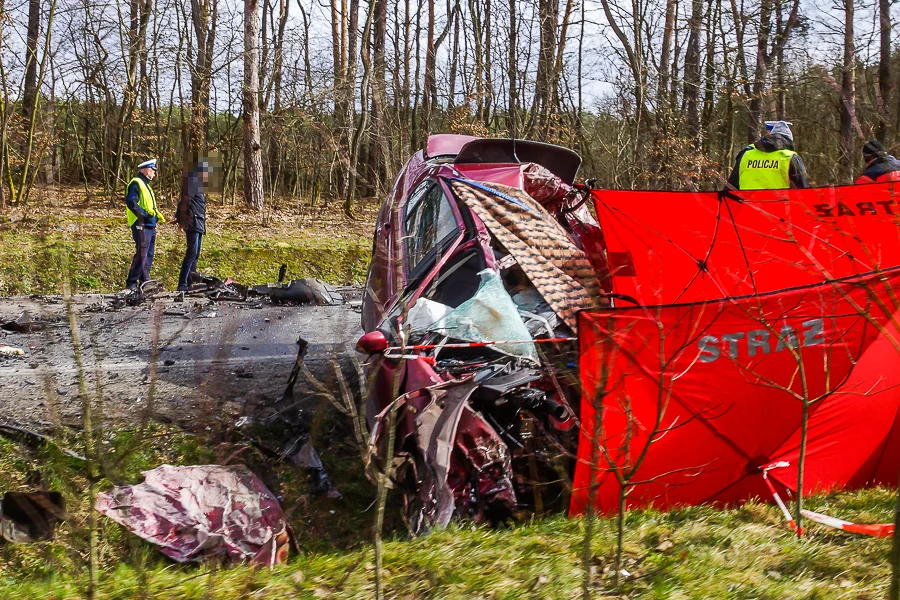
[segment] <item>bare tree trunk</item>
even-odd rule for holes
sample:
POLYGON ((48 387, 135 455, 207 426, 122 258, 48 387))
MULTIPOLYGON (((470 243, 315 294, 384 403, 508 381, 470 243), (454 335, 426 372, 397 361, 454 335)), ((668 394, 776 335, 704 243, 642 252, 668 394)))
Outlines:
POLYGON ((363 69, 362 81, 360 86, 361 106, 360 122, 353 135, 350 148, 350 165, 348 179, 347 193, 344 200, 344 211, 347 216, 352 216, 352 203, 356 193, 358 174, 359 153, 368 124, 368 110, 369 102, 368 95, 372 68, 371 64, 369 48, 374 10, 371 6, 366 18, 362 39, 364 49, 361 54, 363 69))
POLYGON ((244 152, 244 201, 252 210, 261 211, 263 207, 263 175, 260 138, 259 79, 259 50, 258 46, 259 30, 259 11, 258 0, 244 0, 244 75, 243 108, 244 136, 243 144, 244 152))
POLYGON ((710 0, 707 16, 706 47, 703 112, 702 118, 703 144, 703 151, 706 155, 711 153, 713 140, 712 121, 715 108, 715 94, 717 78, 715 67, 715 41, 714 30, 715 24, 721 20, 721 0, 710 0))
POLYGON ((387 26, 387 0, 374 0, 374 20, 372 46, 373 67, 372 92, 372 135, 369 154, 370 174, 372 178, 370 190, 375 195, 380 195, 385 185, 384 177, 386 176, 385 161, 387 154, 386 138, 387 134, 384 121, 385 91, 386 79, 385 49, 387 26))
POLYGON ((483 44, 484 40, 484 28, 482 18, 481 10, 484 3, 482 0, 469 0, 470 26, 475 47, 474 66, 475 88, 475 100, 476 104, 475 119, 480 122, 484 122, 485 93, 484 60, 485 53, 483 44))
POLYGON ((436 51, 435 46, 435 0, 426 0, 428 10, 426 51, 423 92, 422 101, 422 122, 423 136, 426 140, 431 133, 432 120, 432 102, 433 98, 431 93, 435 76, 435 66, 436 60, 435 55, 436 51))
POLYGON ((844 8, 844 41, 841 90, 840 97, 840 132, 841 136, 840 157, 841 178, 846 181, 853 179, 854 153, 854 107, 856 98, 855 87, 855 52, 854 29, 854 0, 843 0, 844 8))
POLYGON ((129 36, 129 45, 127 59, 127 69, 125 85, 116 123, 115 164, 112 183, 114 187, 118 185, 124 165, 125 144, 129 127, 138 96, 138 72, 141 54, 143 50, 142 42, 146 39, 146 28, 150 18, 149 0, 144 0, 145 8, 137 11, 139 18, 137 30, 132 31, 129 36))
POLYGON ((760 24, 757 42, 757 50, 756 65, 749 108, 747 136, 748 143, 755 141, 761 132, 763 119, 763 97, 769 64, 768 49, 769 36, 771 29, 772 0, 761 0, 760 17, 760 24))
POLYGON ((492 25, 492 9, 491 0, 484 0, 484 54, 483 66, 484 84, 483 88, 484 92, 484 116, 483 121, 486 128, 490 129, 493 120, 494 108, 494 93, 492 75, 492 44, 491 42, 493 34, 492 25))
POLYGON ((427 38, 425 68, 424 74, 422 108, 423 112, 422 118, 424 135, 426 139, 432 132, 434 112, 437 106, 436 59, 437 52, 450 30, 452 23, 452 19, 448 19, 442 32, 435 37, 435 0, 427 0, 428 8, 427 38))
POLYGON ((509 124, 509 133, 510 137, 515 138, 519 135, 517 115, 518 107, 517 59, 518 45, 516 14, 517 9, 515 0, 509 0, 509 45, 507 78, 508 76, 509 96, 508 116, 509 124))
POLYGON ((677 0, 666 0, 666 9, 662 43, 660 53, 659 72, 657 84, 656 113, 656 129, 654 137, 654 151, 655 171, 660 174, 667 171, 669 162, 667 139, 671 126, 673 108, 669 101, 670 97, 668 93, 669 87, 670 67, 673 39, 675 29, 677 0))
MULTIPOLYGON (((784 52, 784 45, 777 42, 774 55, 775 65, 775 102, 774 113, 779 120, 784 120, 787 111, 786 106, 786 87, 784 52)), ((776 26, 776 40, 780 41, 784 34, 783 5, 783 0, 775 0, 776 26)))
MULTIPOLYGON (((0 94, 0 212, 8 205, 8 198, 4 190, 4 180, 8 171, 7 159, 8 153, 9 96, 7 86, 5 65, 3 61, 3 42, 5 33, 3 27, 6 17, 5 0, 0 0, 0 86, 2 86, 2 94, 0 94)), ((11 187, 9 195, 13 195, 11 187)))
POLYGON ((535 93, 532 123, 536 117, 540 140, 546 139, 549 127, 555 94, 554 85, 554 72, 556 64, 557 34, 557 23, 559 8, 558 0, 539 0, 538 9, 539 28, 540 36, 538 65, 535 83, 535 93))
MULTIPOLYGON (((27 200, 31 190, 35 182, 35 178, 30 172, 35 142, 36 122, 39 103, 37 93, 34 97, 34 102, 27 117, 24 147, 24 164, 20 176, 14 200, 17 203, 27 200)), ((39 90, 43 83, 47 64, 50 53, 50 45, 52 34, 52 27, 56 6, 56 0, 51 0, 48 12, 47 26, 43 38, 43 49, 36 81, 35 89, 39 90)), ((7 163, 9 158, 7 154, 7 163)), ((36 158, 40 159, 40 155, 36 158)))
POLYGON ((23 84, 23 98, 22 109, 24 117, 27 121, 34 110, 38 91, 37 76, 38 61, 37 50, 40 34, 41 0, 28 0, 28 22, 26 38, 25 59, 25 76, 23 84))
POLYGON ((189 147, 192 153, 199 155, 206 151, 209 123, 210 86, 211 68, 216 30, 217 10, 217 0, 191 0, 191 15, 196 43, 196 62, 191 72, 191 124, 189 136, 189 147))
POLYGON ((689 32, 685 58, 684 85, 684 96, 686 104, 686 114, 687 134, 691 141, 693 152, 699 152, 701 143, 701 127, 699 111, 700 79, 700 32, 702 17, 702 0, 692 0, 691 16, 688 22, 689 32))
POLYGON ((879 108, 879 123, 877 129, 877 137, 889 145, 889 130, 890 116, 889 112, 890 108, 892 88, 890 61, 891 61, 891 18, 890 14, 891 6, 890 0, 879 0, 880 44, 880 52, 878 72, 879 108))
POLYGON ((448 110, 452 110, 455 105, 456 90, 457 78, 460 60, 459 55, 460 14, 459 5, 459 0, 457 0, 453 7, 449 16, 453 21, 453 35, 450 60, 449 77, 448 104, 448 110))

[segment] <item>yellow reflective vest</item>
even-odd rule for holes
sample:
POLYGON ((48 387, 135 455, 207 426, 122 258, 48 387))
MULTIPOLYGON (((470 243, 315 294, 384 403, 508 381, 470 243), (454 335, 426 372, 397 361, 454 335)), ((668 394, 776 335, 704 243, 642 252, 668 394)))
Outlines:
MULTIPOLYGON (((139 177, 134 177, 126 187, 126 196, 132 183, 136 183, 139 191, 139 198, 138 205, 151 216, 156 216, 159 223, 165 222, 165 218, 158 209, 152 189, 139 177)), ((138 218, 126 205, 126 215, 129 228, 134 225, 138 218)))
POLYGON ((745 152, 741 158, 739 174, 739 190, 786 189, 790 188, 790 177, 789 172, 791 159, 796 153, 791 150, 784 149, 771 152, 764 152, 754 147, 745 152))

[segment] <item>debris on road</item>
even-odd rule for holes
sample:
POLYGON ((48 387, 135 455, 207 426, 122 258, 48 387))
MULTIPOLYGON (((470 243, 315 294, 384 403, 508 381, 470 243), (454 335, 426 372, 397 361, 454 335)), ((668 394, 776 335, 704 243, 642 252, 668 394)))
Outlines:
POLYGON ((24 356, 25 352, 20 348, 4 345, 0 345, 0 356, 24 356))
POLYGON ((135 289, 127 290, 124 295, 125 304, 129 306, 136 306, 147 300, 153 300, 165 292, 159 280, 148 280, 135 289))
POLYGON ((21 313, 18 317, 12 320, 0 322, 0 329, 12 332, 21 333, 28 333, 45 330, 48 325, 48 320, 40 318, 35 318, 26 310, 21 313))
POLYGON ((248 288, 235 282, 229 278, 224 281, 216 277, 195 272, 190 274, 189 279, 189 290, 187 294, 191 296, 195 296, 201 294, 214 301, 236 301, 241 302, 247 300, 248 292, 248 288))
POLYGON ((0 507, 0 537, 11 543, 29 543, 51 540, 54 534, 56 525, 67 518, 64 500, 61 493, 41 491, 39 492, 7 492, 3 497, 0 507))
POLYGON ((312 304, 322 306, 331 306, 343 304, 343 298, 332 286, 317 279, 309 279, 293 280, 289 284, 271 283, 267 286, 269 299, 274 304, 312 304))
POLYGON ((309 492, 315 496, 323 495, 332 499, 339 499, 343 496, 332 484, 318 454, 311 443, 309 431, 302 411, 293 401, 293 391, 298 377, 303 368, 304 358, 309 345, 303 338, 297 338, 298 354, 286 387, 277 405, 277 412, 273 415, 263 419, 243 417, 237 421, 236 427, 256 447, 267 456, 281 460, 288 459, 297 466, 305 469, 308 477, 309 492), (267 429, 277 425, 283 429, 281 439, 286 440, 283 444, 273 437, 267 429), (267 428, 266 435, 258 435, 253 428, 267 428))
POLYGON ((164 465, 143 473, 145 481, 138 485, 117 487, 97 495, 96 509, 140 537, 158 546, 163 554, 178 562, 198 562, 210 560, 221 560, 227 563, 249 562, 270 566, 285 562, 288 552, 289 537, 283 511, 274 494, 244 465, 223 466, 215 465, 175 466, 164 465))

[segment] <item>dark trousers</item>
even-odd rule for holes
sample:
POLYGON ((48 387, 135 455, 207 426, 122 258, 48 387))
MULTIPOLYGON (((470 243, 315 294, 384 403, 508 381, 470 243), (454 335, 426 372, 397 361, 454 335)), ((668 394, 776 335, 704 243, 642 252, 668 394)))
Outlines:
POLYGON ((186 234, 187 245, 179 276, 178 289, 187 288, 189 284, 189 275, 197 270, 197 264, 202 245, 202 233, 192 231, 188 231, 186 234))
POLYGON ((155 252, 156 231, 156 227, 140 227, 136 225, 131 227, 132 235, 135 245, 135 253, 128 274, 126 284, 126 288, 132 288, 149 280, 155 252))

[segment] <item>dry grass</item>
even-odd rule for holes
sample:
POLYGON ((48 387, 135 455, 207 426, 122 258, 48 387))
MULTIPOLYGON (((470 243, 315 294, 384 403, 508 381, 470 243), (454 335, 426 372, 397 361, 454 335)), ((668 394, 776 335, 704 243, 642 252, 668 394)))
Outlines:
MULTIPOLYGON (((252 213, 212 196, 209 207, 208 230, 200 260, 201 271, 245 283, 264 283, 275 278, 280 264, 287 264, 291 278, 318 277, 335 285, 363 281, 370 254, 373 225, 378 207, 377 201, 359 202, 354 219, 348 219, 337 204, 311 206, 307 204, 275 199, 263 214, 252 213)), ((58 294, 61 279, 59 257, 62 252, 71 253, 74 270, 72 284, 76 291, 112 292, 122 288, 133 251, 133 245, 121 202, 115 206, 97 197, 87 198, 83 189, 68 188, 61 190, 43 189, 29 205, 11 210, 0 216, 0 295, 58 294)), ((170 290, 175 287, 185 244, 183 235, 173 223, 160 226, 153 274, 170 290)), ((163 204, 164 212, 171 219, 175 207, 163 204)))

